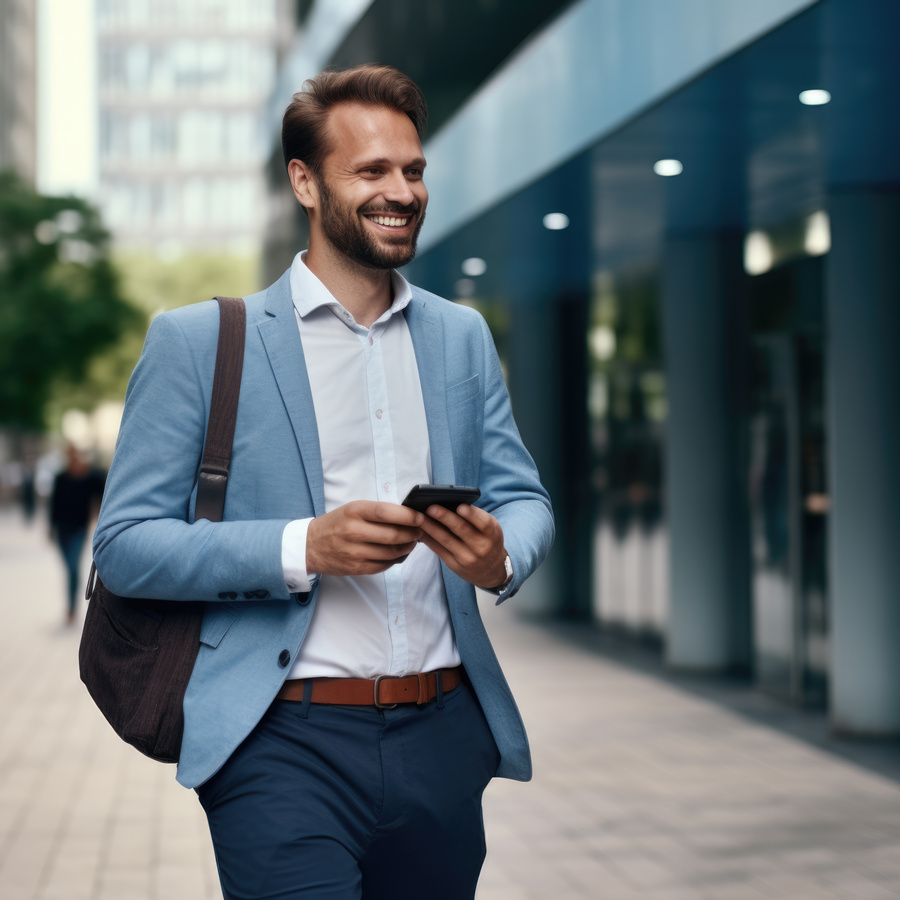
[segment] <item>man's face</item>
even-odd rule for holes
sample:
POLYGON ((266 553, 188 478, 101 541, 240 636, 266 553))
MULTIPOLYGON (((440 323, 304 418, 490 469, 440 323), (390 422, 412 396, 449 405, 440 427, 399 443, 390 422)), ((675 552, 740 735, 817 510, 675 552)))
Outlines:
POLYGON ((405 265, 415 256, 418 235, 424 220, 428 197, 423 178, 425 162, 415 127, 407 116, 394 110, 348 103, 333 108, 328 119, 329 136, 333 150, 325 159, 317 183, 319 193, 318 222, 322 235, 333 248, 352 261, 367 268, 388 269, 405 265))

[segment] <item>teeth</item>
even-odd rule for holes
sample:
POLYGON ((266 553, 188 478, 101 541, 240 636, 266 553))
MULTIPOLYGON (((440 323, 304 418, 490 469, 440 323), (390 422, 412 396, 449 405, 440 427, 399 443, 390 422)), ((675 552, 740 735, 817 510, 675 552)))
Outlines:
POLYGON ((383 216, 371 216, 371 219, 378 224, 388 226, 402 226, 406 224, 407 220, 406 218, 398 218, 383 216))

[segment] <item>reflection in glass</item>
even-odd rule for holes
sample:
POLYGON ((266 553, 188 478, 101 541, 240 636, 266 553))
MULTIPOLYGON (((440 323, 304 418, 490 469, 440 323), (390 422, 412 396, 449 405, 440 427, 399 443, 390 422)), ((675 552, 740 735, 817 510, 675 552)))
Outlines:
POLYGON ((659 348, 658 279, 654 268, 641 267, 628 271, 604 272, 596 280, 587 339, 590 364, 588 399, 594 467, 593 483, 597 498, 594 537, 595 572, 594 609, 597 619, 607 626, 658 639, 664 631, 667 607, 668 539, 663 520, 662 489, 663 430, 666 413, 666 389, 659 348))
POLYGON ((821 259, 808 259, 781 267, 753 281, 751 302, 754 334, 751 351, 749 481, 753 559, 753 593, 756 679, 762 686, 798 701, 818 703, 825 701, 829 652, 827 598, 827 529, 829 502, 826 474, 824 371, 824 344, 821 328, 821 259))

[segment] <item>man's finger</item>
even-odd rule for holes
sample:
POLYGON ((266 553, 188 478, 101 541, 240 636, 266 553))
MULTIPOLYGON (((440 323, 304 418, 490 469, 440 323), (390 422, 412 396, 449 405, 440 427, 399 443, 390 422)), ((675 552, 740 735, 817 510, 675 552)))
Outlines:
POLYGON ((494 516, 481 508, 470 504, 462 504, 457 509, 457 515, 463 518, 480 531, 484 532, 491 529, 497 521, 494 516))
POLYGON ((461 538, 465 540, 465 535, 473 532, 473 525, 468 521, 456 512, 438 505, 431 505, 426 511, 427 516, 431 519, 437 521, 447 529, 461 538))
POLYGON ((417 527, 408 527, 396 525, 387 525, 366 522, 356 530, 358 540, 369 543, 386 545, 403 544, 417 541, 420 535, 421 529, 417 527))
POLYGON ((420 531, 424 542, 433 549, 435 548, 425 540, 426 536, 451 553, 458 553, 466 545, 464 540, 443 524, 429 517, 422 525, 420 531))
POLYGON ((476 507, 466 504, 458 506, 458 511, 454 512, 437 506, 429 507, 427 511, 428 516, 441 524, 468 545, 483 539, 494 541, 501 530, 495 518, 490 514, 476 507))
POLYGON ((362 545, 362 555, 367 559, 374 562, 395 561, 410 554, 416 548, 418 541, 414 540, 403 543, 371 543, 362 545))
POLYGON ((412 527, 419 527, 425 519, 424 514, 399 504, 379 501, 355 501, 348 505, 352 508, 353 513, 363 520, 368 522, 398 525, 412 527))

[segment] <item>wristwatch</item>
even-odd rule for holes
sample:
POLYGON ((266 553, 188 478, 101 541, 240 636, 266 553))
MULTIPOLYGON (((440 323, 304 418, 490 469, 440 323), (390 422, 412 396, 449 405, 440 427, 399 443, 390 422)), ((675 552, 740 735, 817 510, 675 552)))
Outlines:
POLYGON ((491 589, 492 592, 499 594, 505 590, 512 580, 513 576, 513 568, 511 560, 508 553, 505 558, 504 563, 506 577, 502 584, 491 589))

